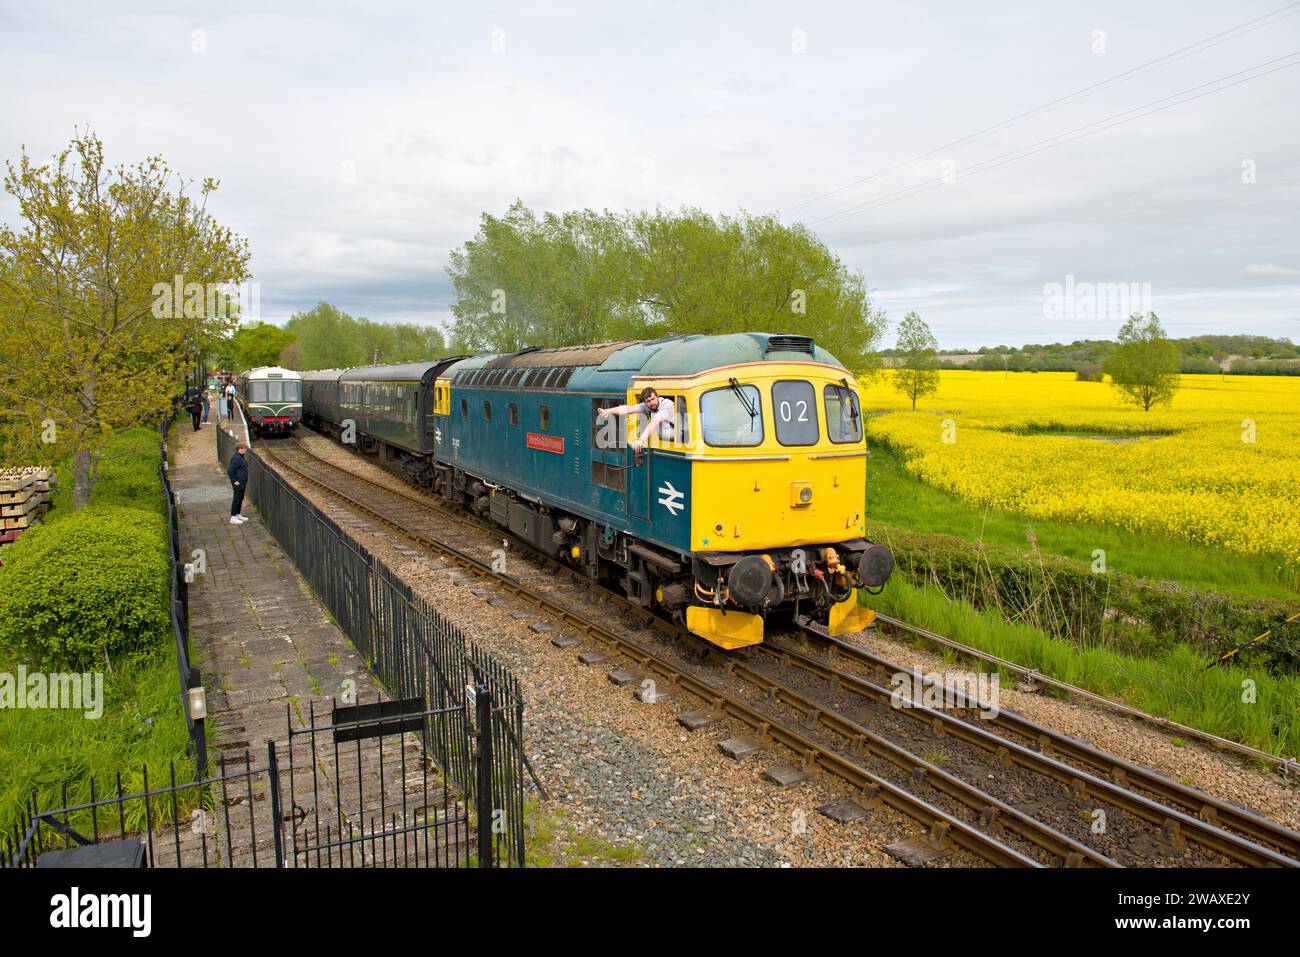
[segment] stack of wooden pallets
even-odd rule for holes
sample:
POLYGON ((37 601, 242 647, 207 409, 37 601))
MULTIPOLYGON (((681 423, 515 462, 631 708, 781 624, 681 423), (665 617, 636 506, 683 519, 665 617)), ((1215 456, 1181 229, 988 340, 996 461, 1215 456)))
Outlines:
POLYGON ((0 468, 0 544, 12 542, 41 517, 49 509, 56 477, 52 471, 44 467, 0 468))

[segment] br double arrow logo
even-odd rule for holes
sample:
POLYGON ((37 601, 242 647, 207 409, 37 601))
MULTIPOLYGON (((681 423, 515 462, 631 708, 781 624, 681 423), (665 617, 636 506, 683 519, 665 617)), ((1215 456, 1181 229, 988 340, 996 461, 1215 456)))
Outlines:
POLYGON ((657 489, 659 496, 658 502, 675 516, 684 509, 685 492, 675 488, 671 482, 666 482, 657 489))

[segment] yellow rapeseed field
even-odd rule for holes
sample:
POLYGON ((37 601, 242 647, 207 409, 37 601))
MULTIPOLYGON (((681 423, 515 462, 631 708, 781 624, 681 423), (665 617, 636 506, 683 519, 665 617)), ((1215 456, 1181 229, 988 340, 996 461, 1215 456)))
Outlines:
POLYGON ((1160 531, 1244 554, 1271 554, 1300 563, 1300 377, 1186 375, 1172 404, 1147 413, 1122 403, 1110 383, 1078 382, 1072 373, 1020 373, 943 371, 938 394, 923 398, 913 414, 908 401, 888 384, 888 372, 863 387, 870 437, 899 451, 911 473, 972 503, 1021 512, 1033 517, 1106 523, 1137 531, 1160 531))

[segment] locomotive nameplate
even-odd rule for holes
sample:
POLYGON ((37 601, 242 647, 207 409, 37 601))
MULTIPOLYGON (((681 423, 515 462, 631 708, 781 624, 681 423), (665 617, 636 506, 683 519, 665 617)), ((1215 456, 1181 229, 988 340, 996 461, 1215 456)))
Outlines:
POLYGON ((565 439, 561 436, 555 436, 532 433, 526 433, 526 447, 562 455, 565 447, 565 439))

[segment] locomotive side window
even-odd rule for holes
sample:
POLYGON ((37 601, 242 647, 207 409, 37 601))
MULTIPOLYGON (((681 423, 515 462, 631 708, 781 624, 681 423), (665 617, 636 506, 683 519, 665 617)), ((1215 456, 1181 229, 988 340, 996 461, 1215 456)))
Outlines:
POLYGON ((759 391, 754 385, 734 385, 709 391, 701 396, 701 421, 705 443, 715 447, 750 447, 759 445, 763 441, 762 402, 759 391))
POLYGON ((551 424, 550 410, 548 405, 541 405, 539 419, 541 431, 549 431, 551 424))
POLYGON ((832 442, 841 444, 860 441, 862 437, 862 421, 856 395, 850 389, 836 385, 827 385, 824 389, 824 399, 828 436, 832 442))
POLYGON ((625 491, 625 468, 593 460, 591 464, 591 477, 593 484, 616 491, 625 491))
POLYGON ((463 418, 468 418, 468 403, 466 398, 462 398, 461 403, 461 410, 463 418))
POLYGON ((490 423, 492 419, 492 408, 490 400, 484 400, 483 404, 484 416, 485 421, 490 423))
POLYGON ((511 402, 508 407, 509 426, 518 426, 518 407, 517 403, 511 402))
POLYGON ((811 383, 804 381, 779 381, 772 385, 772 396, 776 434, 779 443, 786 446, 803 446, 816 444, 820 437, 816 406, 815 391, 811 383))
POLYGON ((619 401, 618 397, 609 396, 590 399, 591 421, 591 439, 590 448, 595 449, 612 449, 621 447, 620 443, 621 431, 619 427, 619 417, 611 415, 601 418, 597 414, 600 409, 617 405, 619 401))

